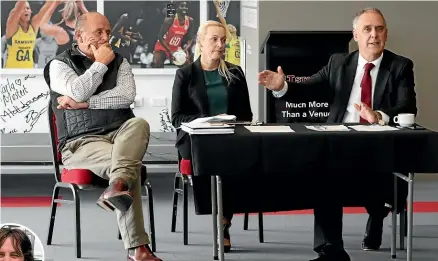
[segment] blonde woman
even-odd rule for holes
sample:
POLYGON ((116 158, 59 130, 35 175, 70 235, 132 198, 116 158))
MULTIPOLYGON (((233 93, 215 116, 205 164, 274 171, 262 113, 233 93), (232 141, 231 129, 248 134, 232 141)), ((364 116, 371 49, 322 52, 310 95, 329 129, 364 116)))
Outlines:
POLYGON ((31 7, 28 1, 17 1, 14 8, 10 12, 6 24, 7 57, 5 65, 5 68, 34 68, 33 53, 37 35, 41 24, 47 23, 44 16, 52 3, 47 0, 38 13, 32 16, 32 12, 31 7))
MULTIPOLYGON (((172 117, 172 123, 175 128, 179 128, 182 122, 188 122, 200 117, 213 116, 223 114, 235 115, 238 121, 252 121, 253 114, 251 110, 248 89, 246 80, 242 70, 239 66, 231 64, 223 60, 223 56, 226 44, 226 29, 224 25, 215 21, 207 21, 198 29, 195 57, 195 62, 177 70, 173 88, 171 109, 172 117)), ((176 146, 182 159, 180 163, 182 168, 190 167, 191 152, 189 135, 183 131, 179 131, 177 135, 176 146)), ((230 251, 231 247, 229 231, 233 214, 229 207, 230 201, 224 192, 224 235, 225 239, 224 244, 226 252, 230 251)))
POLYGON ((60 10, 62 18, 60 22, 52 24, 47 23, 41 26, 41 30, 45 35, 54 37, 58 46, 56 54, 59 54, 72 47, 72 44, 74 40, 74 32, 76 24, 77 18, 82 14, 88 13, 88 11, 84 4, 83 0, 66 0, 62 1, 55 1, 50 8, 46 15, 47 16, 51 16, 62 3, 63 5, 61 10, 60 10))

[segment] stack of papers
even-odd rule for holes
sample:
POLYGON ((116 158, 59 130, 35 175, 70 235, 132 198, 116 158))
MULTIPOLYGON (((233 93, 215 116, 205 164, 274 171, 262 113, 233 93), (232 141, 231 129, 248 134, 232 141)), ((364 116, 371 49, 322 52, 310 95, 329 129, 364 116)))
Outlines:
POLYGON ((220 116, 209 117, 199 118, 194 120, 188 123, 181 123, 181 129, 186 132, 190 134, 200 135, 203 134, 234 134, 234 126, 226 123, 228 121, 232 121, 236 119, 236 117, 232 115, 222 115, 220 116))
POLYGON ((376 125, 355 125, 353 126, 348 126, 351 128, 356 130, 357 131, 391 131, 398 130, 397 128, 385 125, 386 126, 376 125))
POLYGON ((312 125, 308 126, 305 126, 307 129, 317 131, 349 131, 351 130, 347 127, 343 125, 312 125))
POLYGON ((244 127, 250 131, 250 132, 261 133, 276 133, 295 132, 288 126, 246 126, 244 127))
POLYGON ((234 121, 236 120, 236 116, 232 115, 217 115, 219 116, 207 117, 199 118, 192 121, 189 123, 208 123, 223 122, 221 123, 234 121))

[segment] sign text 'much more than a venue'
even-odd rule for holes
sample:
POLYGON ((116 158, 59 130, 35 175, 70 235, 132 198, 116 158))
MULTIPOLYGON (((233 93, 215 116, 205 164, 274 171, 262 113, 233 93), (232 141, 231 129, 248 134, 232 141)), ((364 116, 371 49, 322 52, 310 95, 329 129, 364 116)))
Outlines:
MULTIPOLYGON (((292 118, 309 119, 309 120, 317 118, 319 119, 324 118, 328 118, 329 114, 329 103, 326 101, 322 101, 317 97, 317 99, 313 99, 312 96, 318 96, 317 94, 311 94, 310 97, 297 97, 300 102, 285 102, 284 110, 281 111, 281 116, 284 118, 292 118)), ((305 76, 287 75, 285 79, 289 82, 298 83, 302 83, 306 81, 311 77, 305 76)))

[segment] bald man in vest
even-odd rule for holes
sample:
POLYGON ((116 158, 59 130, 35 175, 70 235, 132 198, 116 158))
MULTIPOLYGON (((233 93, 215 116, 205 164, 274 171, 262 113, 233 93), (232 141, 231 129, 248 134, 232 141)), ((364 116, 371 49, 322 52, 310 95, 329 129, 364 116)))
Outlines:
POLYGON ((162 260, 154 255, 149 247, 149 239, 144 227, 141 197, 140 172, 143 158, 148 146, 150 134, 149 124, 144 119, 135 117, 129 106, 134 102, 136 91, 134 76, 127 60, 112 50, 109 44, 110 24, 106 17, 96 12, 89 12, 79 17, 76 24, 75 33, 76 42, 72 47, 57 56, 45 66, 44 77, 51 90, 51 104, 57 120, 59 145, 64 165, 67 169, 89 169, 98 176, 109 180, 109 186, 99 198, 98 203, 102 208, 110 211, 115 210, 124 245, 128 252, 127 261, 158 261, 162 260))

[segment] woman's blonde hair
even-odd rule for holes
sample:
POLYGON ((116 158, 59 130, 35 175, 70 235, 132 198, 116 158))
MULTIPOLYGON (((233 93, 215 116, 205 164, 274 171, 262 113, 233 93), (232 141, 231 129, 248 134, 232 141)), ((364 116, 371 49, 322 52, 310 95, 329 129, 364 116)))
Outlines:
MULTIPOLYGON (((194 60, 197 60, 201 55, 201 46, 200 42, 204 37, 206 33, 208 27, 215 26, 217 26, 223 28, 226 32, 226 30, 225 26, 221 23, 216 21, 210 20, 204 23, 200 26, 198 30, 196 44, 194 60)), ((222 58, 220 58, 220 62, 218 70, 220 75, 224 77, 227 81, 229 86, 229 84, 233 81, 233 78, 237 78, 234 74, 230 72, 225 62, 222 58)))
POLYGON ((63 16, 61 21, 58 23, 56 24, 58 25, 66 21, 72 21, 76 20, 79 15, 80 15, 78 6, 74 0, 68 0, 64 3, 64 7, 59 11, 62 15, 63 16), (66 14, 65 18, 64 16, 64 11, 66 14))

